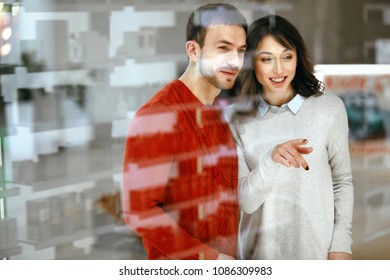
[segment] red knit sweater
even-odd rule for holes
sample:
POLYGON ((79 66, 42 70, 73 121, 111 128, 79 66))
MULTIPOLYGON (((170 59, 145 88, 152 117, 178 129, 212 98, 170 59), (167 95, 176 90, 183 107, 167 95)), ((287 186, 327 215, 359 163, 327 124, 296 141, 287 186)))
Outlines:
POLYGON ((204 106, 181 81, 175 80, 162 89, 137 112, 130 126, 126 144, 123 173, 123 202, 124 216, 128 225, 142 237, 149 259, 216 259, 219 252, 236 257, 236 249, 239 214, 237 200, 237 158, 234 140, 218 106, 204 106))

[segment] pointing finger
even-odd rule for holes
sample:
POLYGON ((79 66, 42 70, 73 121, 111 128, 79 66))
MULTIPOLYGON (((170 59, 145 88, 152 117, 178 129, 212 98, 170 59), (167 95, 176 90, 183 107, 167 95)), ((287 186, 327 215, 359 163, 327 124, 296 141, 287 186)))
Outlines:
POLYGON ((310 154, 313 150, 313 148, 309 147, 297 147, 297 151, 302 154, 310 154))
POLYGON ((305 170, 309 170, 309 166, 308 164, 301 154, 300 154, 296 157, 295 158, 298 163, 299 161, 299 163, 305 170))
POLYGON ((287 142, 285 143, 290 143, 291 145, 295 147, 297 146, 306 145, 308 142, 309 141, 305 138, 301 138, 299 139, 295 139, 287 142))

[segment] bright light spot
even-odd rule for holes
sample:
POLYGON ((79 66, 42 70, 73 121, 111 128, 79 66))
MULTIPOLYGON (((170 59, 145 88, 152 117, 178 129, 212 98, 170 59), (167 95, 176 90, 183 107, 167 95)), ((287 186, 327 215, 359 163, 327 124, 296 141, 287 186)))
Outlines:
POLYGON ((12 34, 12 29, 10 27, 6 27, 2 32, 1 35, 2 39, 7 40, 9 40, 11 38, 12 34))
POLYGON ((19 8, 20 10, 19 4, 20 3, 16 2, 12 5, 12 12, 13 16, 17 16, 19 13, 19 8))
POLYGON ((9 54, 11 52, 12 48, 11 44, 8 43, 6 44, 2 46, 1 45, 0 52, 0 56, 5 56, 9 54))

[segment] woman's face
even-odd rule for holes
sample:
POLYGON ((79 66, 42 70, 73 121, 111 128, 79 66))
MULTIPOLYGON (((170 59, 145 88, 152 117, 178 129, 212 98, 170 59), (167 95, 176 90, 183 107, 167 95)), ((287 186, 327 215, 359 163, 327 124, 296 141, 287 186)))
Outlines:
POLYGON ((293 88, 291 83, 296 73, 297 59, 297 55, 296 50, 287 48, 280 44, 271 36, 266 36, 259 42, 255 53, 254 64, 255 74, 258 81, 263 87, 263 92, 268 95, 273 94, 277 94, 285 96, 293 94, 293 88))

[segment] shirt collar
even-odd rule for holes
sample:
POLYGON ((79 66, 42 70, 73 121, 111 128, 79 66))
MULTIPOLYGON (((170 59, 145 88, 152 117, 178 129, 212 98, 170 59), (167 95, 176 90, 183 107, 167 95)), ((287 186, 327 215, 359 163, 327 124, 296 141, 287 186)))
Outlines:
MULTIPOLYGON (((280 107, 286 107, 295 115, 297 114, 305 99, 306 98, 298 94, 296 94, 295 97, 286 104, 284 104, 280 107)), ((267 103, 261 95, 260 96, 260 103, 259 108, 260 116, 262 117, 267 113, 269 109, 277 106, 272 106, 267 103)))

